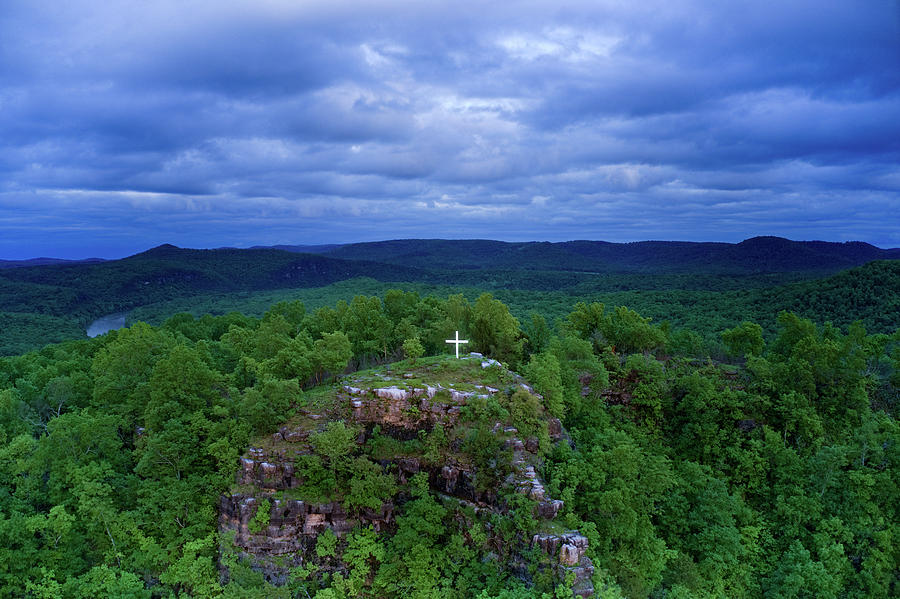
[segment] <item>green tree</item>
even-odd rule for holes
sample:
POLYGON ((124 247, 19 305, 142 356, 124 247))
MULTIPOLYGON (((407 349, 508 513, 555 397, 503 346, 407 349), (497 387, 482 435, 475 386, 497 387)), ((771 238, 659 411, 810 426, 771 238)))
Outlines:
POLYGON ((724 331, 721 335, 730 355, 736 357, 744 357, 752 355, 758 356, 762 354, 764 348, 763 331, 760 325, 748 321, 744 321, 737 327, 724 331))
POLYGON ((342 560, 348 567, 350 571, 348 579, 350 595, 355 596, 360 596, 372 572, 385 558, 385 551, 382 539, 372 528, 372 526, 352 529, 347 538, 347 547, 342 556, 342 560))
POLYGON ((821 562, 814 560, 809 552, 799 541, 795 540, 777 562, 777 566, 774 572, 767 581, 767 589, 769 594, 787 599, 802 598, 830 599, 838 596, 838 588, 833 578, 828 572, 821 562))
POLYGON ((447 533, 444 522, 448 511, 433 499, 429 492, 427 478, 420 472, 412 478, 410 488, 412 499, 404 505, 403 514, 397 517, 397 531, 389 541, 385 557, 375 576, 374 588, 379 595, 438 599, 442 595, 440 588, 442 566, 446 563, 442 545, 447 533))
POLYGON ((536 312, 531 312, 524 328, 524 333, 527 340, 526 349, 526 354, 540 353, 546 348, 552 335, 550 329, 544 316, 536 312))
POLYGON ((349 338, 353 351, 358 357, 365 356, 381 356, 386 358, 391 349, 392 331, 393 327, 389 318, 385 315, 381 300, 377 297, 354 296, 342 321, 342 328, 349 338))
POLYGON ((324 430, 310 435, 310 441, 317 454, 324 456, 328 459, 331 468, 334 473, 349 454, 356 449, 356 439, 358 432, 354 427, 348 427, 342 420, 329 422, 324 430))
POLYGON ((187 592, 193 597, 204 599, 216 597, 220 592, 220 588, 217 582, 218 577, 214 561, 215 546, 215 534, 211 533, 204 537, 196 539, 185 544, 180 554, 160 576, 160 581, 187 592))
POLYGON ((397 487, 393 476, 382 471, 382 467, 362 455, 353 460, 349 467, 350 480, 348 493, 345 498, 344 503, 349 510, 356 510, 362 508, 377 510, 381 509, 383 503, 387 501, 395 494, 397 487))
POLYGON ((520 358, 524 340, 519 329, 519 322, 509 311, 508 307, 488 293, 483 293, 476 301, 473 311, 473 320, 471 332, 473 346, 476 350, 508 363, 514 367, 520 358))
POLYGON ((601 331, 606 318, 604 304, 596 302, 589 304, 579 301, 567 317, 566 328, 580 338, 591 342, 596 350, 601 350, 607 344, 601 331))
POLYGON ((608 313, 601 324, 601 329, 604 336, 612 346, 621 352, 643 352, 655 350, 663 346, 665 342, 665 335, 661 329, 650 324, 650 318, 641 317, 638 313, 623 306, 615 308, 612 313, 608 313))
POLYGON ((339 374, 345 369, 353 355, 351 344, 346 334, 340 331, 330 333, 324 333, 321 339, 315 341, 316 363, 320 371, 329 372, 333 374, 339 374))
POLYGON ((338 543, 338 539, 334 532, 331 528, 326 528, 323 532, 317 535, 315 549, 316 554, 319 558, 334 557, 336 553, 336 548, 338 543))
POLYGON ((143 580, 136 574, 103 564, 94 567, 84 575, 68 580, 63 586, 63 596, 70 597, 74 599, 94 599, 98 597, 115 597, 123 599, 150 599, 152 595, 151 591, 146 589, 143 580))
POLYGON ((115 339, 99 350, 95 356, 92 369, 94 377, 93 405, 101 409, 110 410, 123 415, 130 426, 134 426, 148 399, 152 385, 150 378, 156 363, 166 355, 174 344, 174 340, 170 335, 143 323, 137 323, 131 327, 118 332, 115 339))
POLYGON ((305 330, 292 339, 271 358, 264 361, 261 366, 261 370, 265 371, 279 378, 288 379, 293 378, 303 382, 310 378, 315 372, 315 358, 313 350, 314 343, 305 330))
POLYGON ((410 361, 411 364, 415 364, 416 360, 423 355, 424 349, 418 337, 413 337, 405 340, 403 343, 403 350, 405 354, 410 361))
POLYGON ((297 299, 292 301, 281 301, 271 306, 264 317, 264 319, 268 317, 270 318, 279 315, 287 322, 294 327, 295 331, 300 327, 304 320, 306 315, 306 309, 303 303, 297 299))
POLYGON ((248 529, 250 532, 258 534, 264 532, 269 525, 270 517, 271 503, 268 498, 264 498, 259 501, 254 515, 248 523, 248 529))
POLYGON ((534 386, 535 390, 543 396, 544 405, 550 414, 558 418, 563 418, 565 414, 564 391, 562 383, 559 362, 553 354, 549 353, 532 354, 529 362, 524 369, 524 373, 534 386))

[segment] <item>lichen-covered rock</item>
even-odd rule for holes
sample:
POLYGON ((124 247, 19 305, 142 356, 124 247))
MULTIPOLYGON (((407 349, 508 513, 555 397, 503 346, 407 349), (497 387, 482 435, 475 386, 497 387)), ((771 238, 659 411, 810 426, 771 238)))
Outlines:
POLYGON ((290 431, 284 434, 283 433, 284 440, 290 443, 297 443, 303 441, 308 438, 308 434, 298 431, 290 431))
POLYGON ((258 459, 252 459, 247 457, 241 458, 240 467, 236 477, 236 483, 244 485, 250 485, 267 490, 283 490, 297 487, 301 481, 295 474, 293 460, 281 455, 269 455, 258 450, 252 454, 258 459))
POLYGON ((394 401, 407 401, 411 396, 410 392, 395 386, 384 388, 379 388, 373 389, 373 392, 377 397, 394 401))
MULTIPOLYGON (((326 425, 320 420, 349 419, 358 426, 357 445, 365 446, 377 425, 381 434, 404 444, 439 425, 450 435, 459 423, 463 407, 477 397, 483 400, 501 391, 495 387, 466 380, 455 389, 449 384, 415 382, 423 377, 372 373, 369 384, 360 378, 336 391, 334 408, 317 407, 315 414, 304 411, 297 418, 241 457, 236 477, 240 491, 220 498, 220 530, 234 532, 234 546, 273 584, 285 584, 291 568, 315 558, 316 539, 324 530, 332 530, 340 539, 357 526, 371 526, 377 533, 394 531, 394 501, 384 502, 379 509, 359 508, 350 513, 340 502, 310 503, 288 497, 302 484, 302 472, 295 468, 295 460, 312 451, 309 436, 326 425), (260 506, 270 505, 266 529, 250 532, 250 524, 260 506)), ((490 422, 490 431, 504 440, 505 455, 511 455, 506 478, 486 486, 470 457, 461 452, 461 434, 449 438, 450 443, 441 450, 442 460, 435 463, 434 454, 399 455, 392 457, 374 453, 369 457, 404 486, 416 473, 424 473, 432 490, 447 499, 455 499, 480 518, 492 519, 506 511, 509 505, 500 500, 501 488, 516 489, 535 501, 535 517, 552 521, 564 506, 562 501, 550 498, 534 466, 539 464, 539 440, 535 437, 520 439, 515 422, 490 422)), ((576 575, 576 595, 590 597, 593 566, 586 554, 588 539, 574 532, 563 535, 535 535, 531 542, 547 556, 542 568, 551 568, 562 579, 568 571, 576 575)), ((547 424, 551 439, 566 438, 560 420, 549 418, 547 424)), ((505 393, 520 386, 533 393, 520 376, 508 373, 514 382, 505 393)), ((510 567, 523 558, 512 551, 510 567)), ((407 491, 401 491, 395 501, 407 501, 407 491)), ((519 564, 523 576, 530 576, 524 563, 519 564)), ((326 568, 342 568, 336 561, 326 568)))
POLYGON ((537 516, 544 519, 549 520, 555 519, 564 505, 564 501, 556 499, 558 500, 540 501, 536 508, 537 516))
POLYGON ((351 517, 339 502, 328 502, 320 504, 312 504, 297 500, 270 498, 269 526, 264 531, 256 533, 250 531, 250 521, 256 514, 260 501, 255 497, 237 493, 230 495, 223 495, 220 499, 220 530, 235 532, 235 545, 256 555, 276 555, 289 552, 302 552, 314 545, 315 537, 328 527, 340 538, 361 522, 373 526, 375 530, 382 530, 393 521, 394 503, 384 503, 379 510, 366 509, 351 517))
POLYGON ((574 573, 575 577, 573 589, 575 595, 581 597, 591 597, 595 593, 591 579, 594 573, 594 567, 590 559, 586 554, 588 547, 588 539, 574 531, 562 535, 550 534, 537 534, 532 539, 532 547, 536 547, 544 553, 557 561, 560 577, 564 578, 568 572, 574 573))
POLYGON ((563 431, 561 421, 557 418, 550 418, 548 421, 548 433, 552 441, 556 441, 562 437, 563 431))
POLYGON ((452 389, 442 389, 439 385, 435 386, 428 385, 408 390, 394 386, 365 389, 358 387, 346 386, 342 388, 348 393, 350 413, 355 422, 415 431, 431 428, 437 424, 446 425, 454 425, 459 416, 461 406, 474 396, 475 392, 463 392, 452 389), (434 401, 440 391, 447 391, 448 401, 434 401))
POLYGON ((568 566, 572 566, 577 564, 579 559, 578 551, 576 546, 569 544, 563 544, 560 550, 559 559, 560 564, 568 566))

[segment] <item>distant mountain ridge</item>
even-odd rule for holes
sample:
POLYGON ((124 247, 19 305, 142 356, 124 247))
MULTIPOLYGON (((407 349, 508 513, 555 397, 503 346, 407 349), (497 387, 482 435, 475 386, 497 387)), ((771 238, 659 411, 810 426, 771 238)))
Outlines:
POLYGON ((740 274, 799 271, 834 272, 876 260, 900 259, 900 249, 884 249, 862 242, 793 241, 778 237, 754 237, 738 243, 650 241, 619 243, 599 241, 539 242, 507 242, 484 240, 407 239, 342 245, 322 254, 335 258, 358 259, 423 268, 464 269, 566 270, 588 272, 690 272, 700 270, 725 274, 740 274))
POLYGON ((20 260, 4 260, 0 259, 0 269, 17 268, 24 267, 48 265, 49 264, 80 264, 104 262, 106 260, 99 258, 73 259, 75 260, 43 257, 20 260))
POLYGON ((720 292, 758 297, 766 288, 810 281, 810 286, 778 293, 772 305, 806 306, 807 298, 818 298, 808 309, 837 321, 828 306, 841 304, 850 316, 860 314, 880 330, 889 331, 897 313, 896 269, 900 267, 900 249, 885 250, 863 243, 797 242, 775 237, 756 237, 737 244, 648 241, 624 244, 590 241, 512 243, 487 240, 398 240, 334 246, 299 246, 315 253, 268 249, 183 249, 167 243, 116 261, 53 261, 39 265, 0 268, 0 326, 4 334, 0 352, 21 351, 50 340, 73 337, 95 318, 153 304, 218 294, 252 294, 287 289, 318 288, 363 277, 399 288, 420 284, 522 294, 563 292, 573 299, 608 292, 664 293, 666 303, 699 291, 701 297, 720 292), (843 278, 821 294, 814 282, 864 264, 866 269, 843 278))
POLYGON ((756 237, 737 244, 648 241, 622 244, 597 241, 543 242, 516 243, 485 240, 397 240, 334 246, 297 246, 316 249, 318 253, 300 253, 278 249, 186 249, 164 244, 124 259, 95 262, 60 262, 0 270, 0 312, 43 314, 87 319, 156 302, 214 292, 251 292, 274 289, 318 287, 357 277, 369 277, 383 282, 467 285, 480 288, 597 290, 597 285, 618 281, 630 288, 629 280, 646 275, 694 280, 706 275, 746 278, 761 274, 802 273, 794 280, 824 276, 877 260, 900 259, 900 249, 883 250, 865 243, 798 242, 775 237, 756 237))
MULTIPOLYGON (((739 274, 801 271, 834 272, 876 260, 900 259, 900 248, 883 249, 864 242, 795 241, 775 236, 757 236, 737 243, 717 242, 645 241, 623 243, 585 240, 558 242, 509 242, 479 239, 403 239, 343 244, 257 245, 246 249, 226 247, 209 250, 188 250, 167 243, 123 259, 127 260, 140 256, 173 257, 184 251, 220 252, 281 251, 297 254, 312 254, 339 259, 372 262, 427 269, 454 270, 558 270, 582 272, 691 272, 700 269, 710 269, 719 274, 739 274)), ((92 264, 117 261, 97 258, 74 260, 41 257, 24 260, 0 260, 0 269, 53 265, 92 264)))
POLYGON ((425 275, 418 269, 396 265, 339 259, 315 254, 297 254, 279 250, 222 249, 210 250, 181 249, 169 243, 126 258, 90 264, 65 263, 0 270, 0 312, 33 313, 75 316, 86 319, 176 297, 187 297, 206 292, 229 292, 322 286, 347 279, 364 276, 387 281, 421 280, 425 275))
POLYGON ((284 245, 262 246, 252 246, 248 249, 275 249, 293 252, 294 253, 313 253, 318 254, 330 252, 340 247, 345 244, 320 244, 318 245, 284 245))

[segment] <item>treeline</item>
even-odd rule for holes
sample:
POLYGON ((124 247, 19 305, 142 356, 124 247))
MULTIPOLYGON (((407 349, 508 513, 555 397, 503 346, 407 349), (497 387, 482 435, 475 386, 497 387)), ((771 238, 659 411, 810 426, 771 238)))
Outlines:
MULTIPOLYGON (((780 310, 790 311, 820 323, 830 322, 843 329, 859 319, 869 332, 890 333, 900 324, 900 260, 871 263, 824 279, 774 286, 752 285, 739 291, 732 289, 738 279, 723 278, 723 290, 652 288, 612 292, 580 291, 576 293, 568 290, 539 291, 510 288, 489 290, 522 322, 527 322, 535 311, 552 325, 566 317, 575 302, 582 300, 610 305, 626 305, 659 323, 667 322, 672 338, 670 342, 681 352, 697 357, 724 358, 726 350, 719 333, 748 320, 761 324, 766 339, 773 339, 778 331, 776 317, 780 310)), ((261 316, 274 302, 300 299, 308 306, 333 305, 341 299, 360 293, 382 295, 394 285, 362 277, 315 289, 297 289, 252 293, 206 295, 142 307, 134 311, 133 319, 161 324, 174 312, 192 312, 197 318, 206 313, 223 314, 234 311, 261 316)), ((484 288, 407 283, 404 288, 417 291, 422 295, 446 295, 462 293, 472 302, 483 292, 484 288)), ((628 275, 626 281, 630 286, 652 277, 628 275)))
POLYGON ((85 322, 105 314, 130 309, 143 304, 192 296, 202 293, 228 291, 252 291, 293 287, 316 287, 358 276, 366 275, 383 280, 416 280, 416 270, 392 265, 379 265, 376 269, 369 263, 334 259, 316 255, 301 255, 275 250, 189 250, 166 246, 162 246, 124 259, 94 264, 52 265, 0 270, 0 309, 10 312, 29 312, 78 318, 85 322))
MULTIPOLYGON (((268 435, 309 400, 313 386, 346 370, 398 358, 416 342, 425 354, 443 353, 456 330, 482 352, 524 373, 543 396, 543 409, 561 418, 572 439, 552 448, 543 471, 551 496, 565 500, 562 523, 589 536, 597 591, 604 597, 892 597, 900 593, 899 432, 896 421, 900 365, 900 331, 869 335, 860 323, 843 329, 819 325, 787 312, 778 316, 776 334, 767 340, 760 326, 748 321, 721 333, 721 343, 735 363, 718 364, 690 352, 691 333, 659 326, 629 308, 582 302, 553 325, 537 313, 518 321, 505 304, 484 293, 473 302, 460 295, 441 298, 394 290, 381 297, 359 297, 309 312, 300 302, 277 303, 259 319, 235 313, 219 316, 175 315, 158 328, 140 324, 94 339, 51 345, 30 354, 0 359, 0 597, 196 597, 345 596, 347 586, 326 579, 321 586, 272 587, 251 572, 224 581, 218 572, 217 500, 233 481, 238 459, 254 435, 268 435)), ((363 557, 372 571, 416 550, 416 535, 450 540, 452 527, 427 490, 412 487, 397 516, 406 536, 371 541, 362 530, 353 534, 372 548, 363 557)), ((536 593, 510 572, 454 570, 450 562, 444 569, 397 573, 420 580, 415 597, 452 596, 455 577, 472 574, 464 587, 484 599, 530 597, 536 593)), ((376 596, 412 596, 386 583, 376 596)))
MULTIPOLYGON (((0 270, 0 313, 39 315, 63 320, 42 319, 42 331, 57 341, 70 330, 105 315, 154 304, 181 303, 217 296, 231 298, 245 294, 271 294, 273 290, 320 288, 364 276, 382 282, 383 289, 400 284, 456 291, 491 291, 514 304, 541 312, 550 321, 564 316, 574 302, 582 299, 627 304, 658 320, 670 320, 675 327, 689 327, 711 339, 725 326, 732 326, 744 318, 763 319, 766 330, 774 331, 772 300, 783 309, 829 312, 828 298, 853 288, 852 299, 837 305, 842 325, 861 318, 872 331, 891 324, 897 313, 898 260, 873 263, 841 278, 808 281, 870 257, 895 255, 888 251, 829 243, 824 250, 813 244, 766 240, 736 244, 677 244, 651 243, 641 248, 617 248, 613 253, 637 254, 617 262, 605 253, 613 244, 505 244, 498 242, 436 242, 409 240, 338 248, 328 255, 299 254, 278 250, 187 250, 165 245, 125 259, 99 263, 57 264, 0 270), (705 315, 720 307, 726 320, 691 318, 698 306, 705 315), (710 259, 706 246, 729 254, 710 259), (805 304, 809 295, 821 298, 818 308, 805 304), (414 249, 429 250, 419 257, 414 249)), ((25 347, 35 348, 33 335, 12 328, 0 340, 0 355, 10 355, 25 347)), ((820 321, 836 319, 828 312, 820 321)))
POLYGON ((0 311, 0 356, 22 354, 50 343, 54 343, 83 337, 85 333, 84 327, 77 321, 72 319, 35 313, 12 313, 0 311))
POLYGON ((418 240, 414 239, 348 244, 321 252, 332 257, 367 260, 426 268, 463 270, 484 269, 606 272, 687 273, 745 274, 807 271, 822 274, 864 264, 873 260, 897 259, 900 255, 899 249, 884 250, 862 242, 837 243, 816 241, 804 242, 769 236, 751 238, 739 243, 650 241, 627 243, 612 243, 599 241, 539 242, 505 242, 486 240, 418 240))

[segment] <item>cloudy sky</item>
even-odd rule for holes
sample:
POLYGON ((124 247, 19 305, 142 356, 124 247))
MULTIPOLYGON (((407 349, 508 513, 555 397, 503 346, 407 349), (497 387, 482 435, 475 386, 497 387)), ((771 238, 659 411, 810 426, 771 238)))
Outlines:
POLYGON ((886 248, 900 246, 900 4, 895 0, 729 1, 431 2, 424 0, 211 0, 73 0, 65 2, 1 0, 0 5, 0 258, 122 256, 166 242, 189 247, 332 243, 413 237, 625 241, 652 239, 737 241, 763 233, 799 239, 864 240, 886 248))

